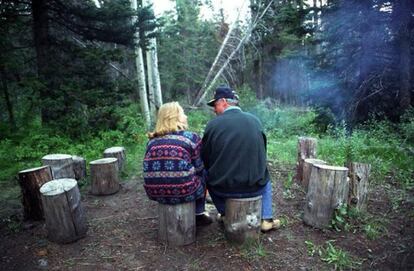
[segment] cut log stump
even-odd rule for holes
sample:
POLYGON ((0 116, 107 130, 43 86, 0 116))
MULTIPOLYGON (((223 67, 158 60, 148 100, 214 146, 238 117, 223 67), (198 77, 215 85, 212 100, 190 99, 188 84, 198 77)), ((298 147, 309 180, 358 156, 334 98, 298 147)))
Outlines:
POLYGON ((51 167, 53 179, 66 178, 75 178, 75 174, 73 168, 73 160, 71 155, 63 154, 51 154, 44 156, 42 159, 42 164, 44 165, 48 165, 51 167))
POLYGON ((324 165, 316 165, 318 164, 312 166, 311 175, 306 198, 303 219, 305 223, 317 228, 326 228, 330 226, 335 209, 339 208, 342 204, 346 204, 349 190, 349 181, 347 176, 349 168, 324 165))
POLYGON ((119 183, 117 158, 104 158, 97 160, 90 162, 91 178, 91 193, 95 195, 108 195, 113 194, 119 191, 120 187, 119 183))
POLYGON ((41 186, 47 182, 52 180, 52 174, 50 166, 43 166, 41 167, 33 168, 21 171, 18 173, 19 179, 19 183, 21 188, 22 196, 22 201, 24 212, 24 218, 34 220, 41 220, 44 218, 42 206, 41 201, 41 196, 39 190, 41 186))
POLYGON ((74 155, 72 157, 73 163, 73 167, 75 178, 77 181, 84 179, 86 176, 86 160, 82 157, 74 155))
POLYGON ((369 178, 371 166, 370 164, 366 164, 353 162, 348 164, 349 170, 350 186, 349 190, 348 203, 349 206, 355 206, 356 209, 361 210, 366 210, 367 204, 368 192, 369 182, 369 178))
POLYGON ((195 211, 195 201, 185 203, 173 205, 159 204, 158 211, 159 217, 158 234, 158 238, 160 242, 164 243, 169 246, 181 246, 190 244, 196 241, 196 236, 195 211))
POLYGON ((302 186, 305 190, 306 191, 308 190, 308 186, 312 168, 312 166, 316 164, 325 165, 328 163, 324 161, 319 159, 307 158, 309 159, 304 159, 303 164, 302 182, 302 186))
POLYGON ((126 155, 125 148, 123 147, 113 147, 109 148, 106 148, 103 154, 104 158, 113 157, 118 159, 118 164, 119 170, 120 172, 123 168, 126 160, 126 155))
POLYGON ((64 178, 60 179, 56 179, 46 183, 39 189, 42 196, 42 203, 45 216, 46 226, 49 240, 58 243, 68 243, 73 242, 85 236, 87 231, 87 227, 86 218, 81 203, 80 193, 75 179, 64 178))
POLYGON ((310 158, 316 158, 317 154, 317 140, 316 138, 306 137, 299 137, 298 141, 297 150, 298 155, 297 156, 296 170, 296 174, 295 178, 297 182, 302 183, 303 181, 303 170, 304 160, 310 158))
POLYGON ((258 197, 246 198, 240 198, 226 199, 224 226, 226 239, 233 243, 242 244, 246 241, 258 239, 260 230, 262 206, 262 196, 256 196, 258 197))

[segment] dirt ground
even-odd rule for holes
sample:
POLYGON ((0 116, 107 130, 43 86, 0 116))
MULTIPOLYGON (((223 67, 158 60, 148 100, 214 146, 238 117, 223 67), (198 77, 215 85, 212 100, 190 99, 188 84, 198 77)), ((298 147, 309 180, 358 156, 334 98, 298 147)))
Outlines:
MULTIPOLYGON (((284 226, 279 230, 261 235, 259 243, 243 246, 234 246, 225 240, 222 228, 217 222, 202 228, 197 228, 197 239, 194 244, 177 248, 169 248, 157 242, 157 204, 148 200, 142 186, 143 180, 137 177, 122 183, 122 189, 117 193, 110 196, 99 197, 88 194, 86 188, 82 189, 83 193, 82 203, 86 210, 89 228, 86 237, 72 244, 60 245, 47 241, 46 230, 43 222, 20 222, 21 210, 17 210, 17 215, 1 218, 0 231, 1 240, 0 249, 0 270, 247 270, 333 270, 335 265, 324 262, 318 254, 310 256, 307 243, 319 247, 325 246, 327 240, 336 240, 332 243, 346 252, 357 262, 356 267, 362 270, 414 270, 414 217, 413 206, 412 195, 401 196, 397 188, 390 185, 383 187, 375 187, 370 193, 368 211, 380 220, 384 220, 386 227, 381 237, 371 240, 367 239, 361 227, 355 227, 350 231, 318 230, 304 225, 301 218, 305 195, 298 186, 293 185, 289 193, 284 192, 283 183, 292 167, 287 168, 273 165, 271 169, 273 181, 274 204, 276 211, 276 216, 282 218, 284 226)), ((209 209, 212 215, 216 214, 214 207, 210 205, 209 209)))

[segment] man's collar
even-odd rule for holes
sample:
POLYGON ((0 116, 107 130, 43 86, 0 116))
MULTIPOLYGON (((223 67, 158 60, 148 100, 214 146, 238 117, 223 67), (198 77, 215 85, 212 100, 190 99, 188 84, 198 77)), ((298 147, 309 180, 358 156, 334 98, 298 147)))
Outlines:
POLYGON ((223 112, 223 113, 229 110, 234 110, 232 109, 240 110, 241 112, 241 108, 237 106, 230 106, 226 108, 223 112))

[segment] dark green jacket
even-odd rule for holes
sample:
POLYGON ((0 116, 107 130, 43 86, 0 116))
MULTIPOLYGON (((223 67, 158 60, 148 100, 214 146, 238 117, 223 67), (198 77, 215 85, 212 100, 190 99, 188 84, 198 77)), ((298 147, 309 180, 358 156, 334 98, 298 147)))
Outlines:
POLYGON ((207 183, 209 189, 224 193, 250 193, 260 190, 266 184, 269 179, 268 173, 266 167, 266 140, 261 123, 256 117, 249 113, 243 112, 238 108, 231 108, 226 111, 209 122, 206 127, 202 142, 202 149, 201 153, 205 168, 208 172, 207 183))

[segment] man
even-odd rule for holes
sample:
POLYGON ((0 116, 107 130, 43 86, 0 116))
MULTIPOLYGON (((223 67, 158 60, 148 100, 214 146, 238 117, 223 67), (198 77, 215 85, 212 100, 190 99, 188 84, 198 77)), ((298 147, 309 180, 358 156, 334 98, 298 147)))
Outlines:
POLYGON ((266 165, 266 138, 260 121, 253 115, 242 111, 238 105, 239 99, 235 91, 226 86, 220 86, 215 91, 214 98, 207 104, 213 107, 217 117, 208 122, 203 138, 201 155, 207 172, 207 186, 211 197, 220 215, 224 216, 226 198, 242 198, 251 197, 262 195, 262 217, 261 230, 264 232, 280 227, 280 221, 272 219, 272 194, 270 177, 266 165))

